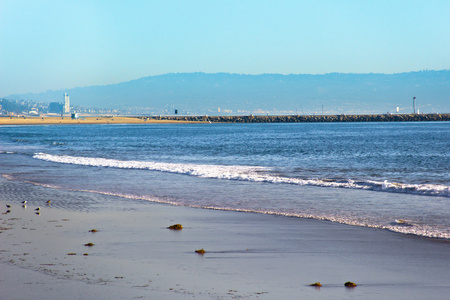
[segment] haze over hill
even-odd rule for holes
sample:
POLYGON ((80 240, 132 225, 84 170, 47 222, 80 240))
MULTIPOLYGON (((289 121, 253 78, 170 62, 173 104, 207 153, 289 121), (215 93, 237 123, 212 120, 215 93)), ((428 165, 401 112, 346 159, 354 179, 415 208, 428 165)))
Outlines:
POLYGON ((335 73, 320 75, 295 74, 289 75, 272 74, 246 75, 223 73, 174 73, 156 76, 150 76, 117 84, 100 86, 80 87, 64 90, 49 91, 37 94, 12 95, 5 98, 31 100, 47 102, 62 102, 64 93, 70 94, 71 105, 117 109, 134 107, 140 109, 133 111, 145 114, 157 114, 172 113, 176 108, 180 114, 233 114, 256 113, 282 114, 286 113, 303 114, 355 114, 395 112, 398 106, 400 113, 412 113, 412 98, 416 96, 417 108, 423 113, 450 112, 450 69, 440 71, 424 71, 393 74, 349 74, 335 73))

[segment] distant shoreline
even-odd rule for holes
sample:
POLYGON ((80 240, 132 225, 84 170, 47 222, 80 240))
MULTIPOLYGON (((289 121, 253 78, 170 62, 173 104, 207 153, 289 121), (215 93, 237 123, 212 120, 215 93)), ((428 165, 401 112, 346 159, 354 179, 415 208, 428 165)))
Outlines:
POLYGON ((58 116, 6 116, 0 117, 0 125, 49 125, 78 124, 156 124, 179 123, 300 123, 323 122, 331 123, 344 122, 410 122, 433 121, 450 121, 450 114, 377 114, 373 115, 296 115, 264 116, 260 115, 234 116, 149 116, 114 116, 82 117, 78 119, 73 119, 68 116, 62 117, 58 116))
POLYGON ((41 116, 37 117, 33 116, 5 116, 0 118, 0 126, 3 125, 70 125, 93 124, 151 124, 149 123, 157 124, 180 123, 198 123, 198 121, 169 120, 167 119, 162 120, 134 117, 113 116, 83 117, 77 119, 73 119, 69 116, 62 117, 58 116, 41 116))

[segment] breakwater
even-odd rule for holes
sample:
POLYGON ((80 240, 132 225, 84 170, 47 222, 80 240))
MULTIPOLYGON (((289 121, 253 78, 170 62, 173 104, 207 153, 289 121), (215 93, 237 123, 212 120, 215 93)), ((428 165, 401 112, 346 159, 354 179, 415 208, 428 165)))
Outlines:
POLYGON ((450 114, 379 114, 377 115, 290 115, 268 116, 258 115, 236 116, 160 116, 138 117, 147 120, 160 120, 205 122, 234 123, 295 123, 318 122, 407 122, 430 121, 450 121, 450 114))

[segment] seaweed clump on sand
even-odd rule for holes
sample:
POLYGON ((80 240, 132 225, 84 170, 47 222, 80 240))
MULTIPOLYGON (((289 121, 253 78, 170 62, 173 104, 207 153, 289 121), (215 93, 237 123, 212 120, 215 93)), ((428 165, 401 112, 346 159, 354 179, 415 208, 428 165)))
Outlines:
POLYGON ((175 230, 180 230, 184 227, 180 224, 175 224, 170 226, 169 225, 168 229, 175 230))
POLYGON ((315 283, 309 285, 312 286, 316 287, 320 287, 323 285, 319 282, 315 282, 315 283))
POLYGON ((348 281, 344 284, 345 287, 352 288, 357 286, 354 282, 348 281))
POLYGON ((201 254, 203 254, 207 252, 202 248, 203 249, 195 250, 196 253, 201 254))

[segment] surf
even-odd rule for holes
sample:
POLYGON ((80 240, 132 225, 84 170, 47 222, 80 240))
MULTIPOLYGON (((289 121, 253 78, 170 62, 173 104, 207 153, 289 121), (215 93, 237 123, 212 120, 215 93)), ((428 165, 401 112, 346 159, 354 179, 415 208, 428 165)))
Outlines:
POLYGON ((386 180, 382 182, 370 180, 360 180, 348 179, 338 180, 322 178, 294 178, 281 176, 274 173, 274 169, 269 167, 234 165, 216 165, 160 162, 129 160, 122 160, 94 157, 85 157, 62 155, 55 155, 43 153, 35 153, 33 158, 45 161, 57 163, 97 167, 104 167, 124 169, 137 169, 173 173, 206 178, 229 180, 234 180, 280 184, 306 185, 311 186, 325 187, 368 190, 393 193, 403 193, 427 196, 431 196, 450 197, 450 186, 433 184, 414 184, 390 182, 386 180))

